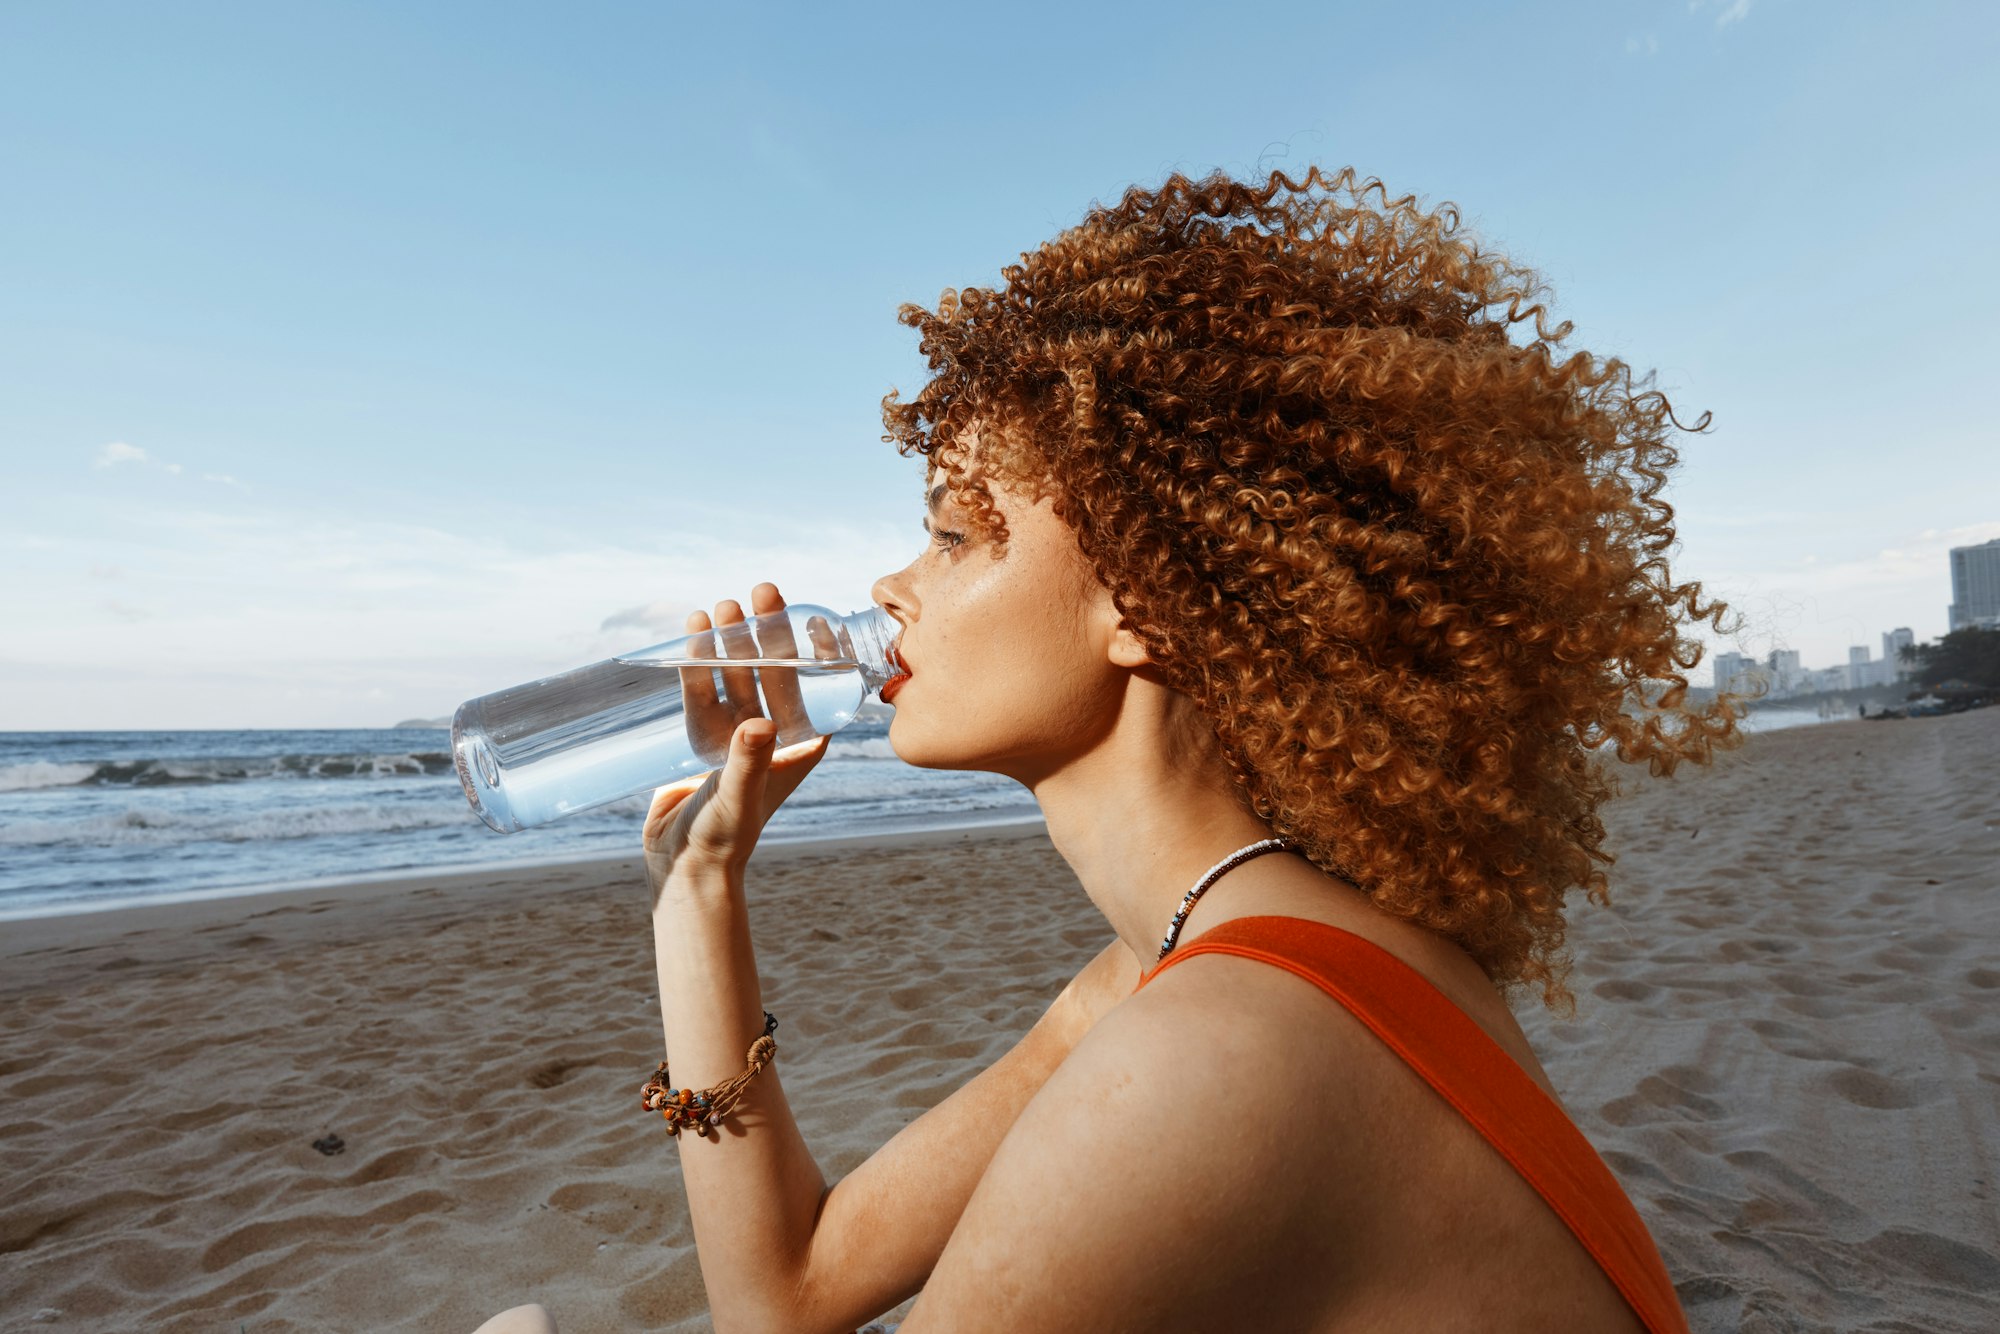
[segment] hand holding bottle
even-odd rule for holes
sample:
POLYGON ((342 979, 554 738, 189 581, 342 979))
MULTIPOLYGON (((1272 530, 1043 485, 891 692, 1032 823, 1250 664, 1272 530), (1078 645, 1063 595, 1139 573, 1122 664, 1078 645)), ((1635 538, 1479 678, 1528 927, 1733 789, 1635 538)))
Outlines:
MULTIPOLYGON (((720 693, 709 669, 680 669, 689 737, 702 752, 727 751, 723 768, 657 789, 644 825, 643 844, 648 875, 657 896, 675 865, 740 876, 766 823, 817 764, 830 743, 825 734, 778 751, 774 746, 780 730, 811 730, 795 671, 762 668, 763 695, 772 709, 768 718, 758 697, 758 668, 722 668, 720 693)), ((760 647, 746 635, 729 632, 745 620, 741 606, 731 599, 716 606, 713 627, 727 657, 758 657, 760 647)), ((841 651, 830 626, 817 616, 809 623, 813 658, 838 658, 841 651)), ((766 581, 752 590, 751 603, 755 616, 784 610, 785 604, 777 588, 766 581)), ((686 621, 691 635, 711 629, 709 615, 696 610, 686 621)), ((794 657, 795 645, 766 643, 764 653, 794 657)))
MULTIPOLYGON (((781 743, 804 743, 849 726, 869 694, 883 691, 900 671, 892 652, 898 623, 879 606, 843 615, 815 603, 788 605, 768 583, 752 596, 758 611, 747 621, 734 601, 719 605, 716 625, 700 614, 689 617, 690 635, 466 701, 453 717, 452 748, 456 770, 470 807, 488 827, 505 834, 645 793, 696 791, 710 772, 726 769, 737 727, 768 712, 781 743), (718 659, 742 660, 719 669, 718 659)), ((779 755, 777 771, 788 769, 790 754, 779 755)))

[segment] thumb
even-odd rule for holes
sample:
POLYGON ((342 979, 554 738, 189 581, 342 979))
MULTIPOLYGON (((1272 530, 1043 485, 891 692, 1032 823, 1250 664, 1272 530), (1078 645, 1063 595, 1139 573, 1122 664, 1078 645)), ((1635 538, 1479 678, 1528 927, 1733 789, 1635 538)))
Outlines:
POLYGON ((732 737, 729 754, 718 787, 720 796, 739 822, 747 823, 756 819, 769 773, 777 729, 771 720, 760 717, 746 720, 738 726, 732 737))

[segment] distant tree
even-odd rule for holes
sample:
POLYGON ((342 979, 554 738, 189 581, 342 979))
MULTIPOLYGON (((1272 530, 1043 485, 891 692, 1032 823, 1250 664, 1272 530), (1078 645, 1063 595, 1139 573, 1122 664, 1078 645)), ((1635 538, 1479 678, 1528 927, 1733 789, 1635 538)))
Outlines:
POLYGON ((1965 628, 1948 633, 1939 642, 1905 645, 1900 651, 1900 660, 1915 665, 1914 678, 1919 685, 1929 688, 1947 680, 1960 679, 1976 685, 2000 688, 2000 629, 1965 628))

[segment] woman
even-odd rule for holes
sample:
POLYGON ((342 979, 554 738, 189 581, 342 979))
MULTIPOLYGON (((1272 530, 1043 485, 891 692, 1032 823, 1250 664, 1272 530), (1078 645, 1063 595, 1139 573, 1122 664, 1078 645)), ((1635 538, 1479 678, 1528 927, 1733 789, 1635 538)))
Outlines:
MULTIPOLYGON (((751 1078, 719 1131, 676 1138, 717 1329, 847 1331, 922 1290, 902 1330, 1684 1329, 1671 1287, 1636 1213, 1564 1115, 1505 998, 1523 985, 1564 1006, 1564 892, 1606 901, 1598 805, 1616 790, 1599 749, 1664 773, 1737 740, 1727 703, 1685 708, 1685 673, 1701 656, 1679 629, 1724 611, 1668 576, 1671 408, 1614 361, 1557 356, 1534 276, 1458 236, 1455 217, 1318 170, 1253 186, 1217 176, 1128 193, 1006 270, 1004 288, 945 293, 936 312, 905 306, 934 375, 913 401, 885 400, 888 440, 927 457, 930 546, 873 590, 901 628, 891 744, 912 765, 1006 773, 1033 790, 1053 841, 1116 936, 1014 1049, 830 1188, 800 1138, 774 1065, 751 1078)), ((727 764, 694 792, 663 790, 645 824, 664 1024, 674 1084, 701 1091, 745 1073, 745 1046, 765 1028, 743 894, 758 831, 825 753, 825 740, 772 754, 773 725, 733 686, 717 706, 738 711, 727 764)), ((783 606, 766 583, 751 592, 751 615, 783 606)))

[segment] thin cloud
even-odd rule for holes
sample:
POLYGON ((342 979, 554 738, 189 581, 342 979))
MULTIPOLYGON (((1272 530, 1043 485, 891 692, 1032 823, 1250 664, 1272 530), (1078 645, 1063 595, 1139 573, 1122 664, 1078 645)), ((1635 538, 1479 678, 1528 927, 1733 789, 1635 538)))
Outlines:
POLYGON ((121 441, 107 443, 99 451, 91 466, 96 469, 107 469, 122 463, 131 463, 144 464, 150 462, 147 452, 143 449, 121 441))
POLYGON ((684 633, 685 618, 692 608, 683 603, 659 601, 621 610, 604 619, 599 626, 599 632, 607 634, 627 630, 649 634, 678 636, 684 633))
MULTIPOLYGON (((1724 28, 1742 21, 1750 11, 1753 0, 1729 0, 1714 7, 1717 9, 1714 26, 1718 28, 1724 28)), ((1689 0, 1688 10, 1691 14, 1701 12, 1711 7, 1710 0, 1689 0)))
MULTIPOLYGON (((153 457, 143 448, 121 441, 114 441, 101 447, 92 463, 94 469, 105 470, 127 463, 143 467, 158 467, 170 475, 181 476, 186 472, 183 464, 176 462, 166 462, 153 457)), ((248 492, 252 489, 244 482, 230 474, 218 472, 205 472, 200 475, 202 480, 248 492)))
POLYGON ((1628 55, 1642 55, 1648 57, 1657 56, 1659 49, 1659 44, 1656 36, 1651 33, 1629 35, 1625 42, 1625 50, 1628 55))

